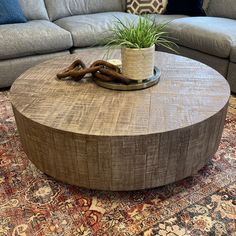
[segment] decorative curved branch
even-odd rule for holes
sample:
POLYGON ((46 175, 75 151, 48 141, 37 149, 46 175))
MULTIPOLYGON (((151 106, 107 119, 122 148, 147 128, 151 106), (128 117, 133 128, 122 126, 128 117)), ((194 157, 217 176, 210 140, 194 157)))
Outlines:
POLYGON ((69 77, 73 78, 76 81, 83 79, 86 74, 90 73, 95 77, 98 79, 109 82, 116 81, 118 81, 125 84, 129 84, 131 80, 125 76, 121 74, 120 68, 117 66, 110 63, 106 61, 100 60, 93 62, 89 68, 86 67, 82 60, 78 59, 79 60, 74 61, 69 67, 62 72, 57 74, 57 79, 61 79, 69 77))

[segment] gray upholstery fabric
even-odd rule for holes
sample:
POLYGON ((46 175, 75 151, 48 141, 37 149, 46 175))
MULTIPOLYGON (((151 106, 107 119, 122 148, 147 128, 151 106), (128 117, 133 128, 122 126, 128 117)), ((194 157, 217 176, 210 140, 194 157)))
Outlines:
POLYGON ((121 8, 122 6, 121 11, 126 11, 127 6, 126 8, 127 2, 127 0, 120 0, 121 2, 121 8))
POLYGON ((64 17, 76 15, 85 14, 104 12, 113 11, 124 11, 124 1, 122 0, 45 0, 45 2, 48 12, 51 21, 52 20, 53 21, 64 17))
POLYGON ((63 52, 50 54, 33 56, 7 60, 0 61, 0 88, 8 87, 11 86, 15 79, 21 75, 24 71, 37 64, 43 61, 48 60, 55 57, 60 56, 68 55, 70 51, 65 51, 63 52), (8 72, 10 71, 11 73, 8 72))
POLYGON ((98 47, 93 47, 79 48, 74 48, 70 51, 72 55, 73 54, 77 54, 86 50, 86 52, 93 52, 95 48, 97 50, 95 51, 101 50, 103 54, 104 50, 104 47, 102 46, 96 46, 98 47))
POLYGON ((22 24, 16 24, 0 25, 0 59, 7 59, 20 57, 29 55, 42 54, 61 51, 68 49, 72 46, 72 41, 70 33, 66 31, 54 24, 49 21, 40 20, 42 21, 30 21, 26 23, 22 24))
POLYGON ((165 23, 170 22, 177 19, 188 17, 189 16, 183 15, 168 15, 156 14, 152 14, 150 15, 152 19, 154 19, 157 24, 160 23, 165 23))
POLYGON ((229 18, 236 19, 236 1, 234 0, 210 0, 210 2, 208 6, 207 13, 210 16, 224 17, 229 18))
POLYGON ((231 53, 230 60, 235 63, 236 63, 236 41, 234 41, 233 44, 231 51, 231 53))
POLYGON ((235 93, 236 93, 236 63, 230 63, 228 72, 228 76, 227 79, 230 85, 231 91, 235 93))
POLYGON ((19 0, 20 4, 24 14, 28 21, 29 20, 49 20, 49 19, 45 5, 44 0, 19 0))
MULTIPOLYGON (((225 59, 217 57, 200 52, 193 49, 188 48, 180 46, 176 49, 179 54, 179 55, 187 57, 201 62, 215 69, 216 70, 225 77, 227 76, 227 72, 229 63, 228 59, 225 59)), ((162 47, 157 48, 157 50, 164 51, 165 52, 172 53, 174 52, 170 51, 169 50, 162 47)))
POLYGON ((224 58, 228 58, 230 54, 232 43, 236 41, 236 21, 231 19, 222 18, 214 17, 190 17, 178 19, 170 23, 168 27, 172 37, 176 38, 176 42, 181 45, 190 48, 198 50, 208 54, 224 58))
POLYGON ((119 18, 125 22, 127 19, 134 20, 138 19, 138 16, 126 13, 120 12, 107 12, 105 13, 100 13, 68 17, 55 21, 56 24, 68 31, 71 32, 73 40, 74 47, 83 47, 99 45, 104 45, 106 41, 105 39, 111 34, 110 30, 114 22, 117 21, 115 17, 119 18))

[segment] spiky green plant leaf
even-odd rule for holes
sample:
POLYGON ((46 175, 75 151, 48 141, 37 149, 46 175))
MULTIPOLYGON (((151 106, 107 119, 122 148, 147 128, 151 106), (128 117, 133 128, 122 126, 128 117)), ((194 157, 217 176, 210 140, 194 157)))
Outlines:
POLYGON ((171 37, 169 37, 165 29, 169 22, 162 24, 156 24, 150 17, 146 16, 139 16, 138 21, 133 21, 126 19, 126 21, 124 22, 117 18, 111 31, 111 36, 108 40, 107 46, 110 47, 117 46, 121 47, 134 48, 148 48, 154 45, 161 46, 165 47, 171 50, 177 52, 172 48, 177 45, 171 41, 171 37))

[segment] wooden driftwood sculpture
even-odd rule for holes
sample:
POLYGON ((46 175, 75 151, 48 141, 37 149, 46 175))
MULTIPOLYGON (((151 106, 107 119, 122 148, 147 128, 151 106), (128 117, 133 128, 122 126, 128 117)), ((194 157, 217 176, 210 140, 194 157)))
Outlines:
POLYGON ((128 78, 126 76, 122 75, 119 67, 110 63, 106 61, 100 60, 98 60, 92 63, 90 67, 86 67, 82 60, 77 59, 79 60, 74 61, 68 68, 61 73, 57 74, 57 79, 62 79, 67 77, 71 77, 72 78, 76 81, 83 79, 86 74, 90 73, 95 77, 100 80, 110 82, 116 81, 121 83, 128 84, 132 81, 128 78))

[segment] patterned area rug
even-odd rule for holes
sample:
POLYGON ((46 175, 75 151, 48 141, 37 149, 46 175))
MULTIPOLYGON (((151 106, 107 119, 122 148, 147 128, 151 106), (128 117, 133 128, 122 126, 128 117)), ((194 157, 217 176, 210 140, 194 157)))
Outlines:
POLYGON ((210 163, 206 166, 196 175, 173 184, 151 190, 130 192, 106 192, 86 190, 58 182, 36 169, 32 163, 28 161, 20 142, 8 97, 8 92, 0 92, 0 235, 26 236, 87 235, 111 235, 116 236, 143 235, 147 236, 152 235, 190 235, 194 236, 215 235, 236 235, 236 157, 236 99, 232 97, 221 143, 218 151, 210 163))

